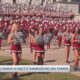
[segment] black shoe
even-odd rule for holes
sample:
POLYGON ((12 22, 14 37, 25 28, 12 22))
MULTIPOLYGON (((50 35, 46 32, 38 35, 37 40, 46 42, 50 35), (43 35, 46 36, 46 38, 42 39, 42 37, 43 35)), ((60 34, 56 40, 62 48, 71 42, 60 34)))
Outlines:
POLYGON ((43 65, 43 58, 39 57, 38 58, 38 65, 43 65))

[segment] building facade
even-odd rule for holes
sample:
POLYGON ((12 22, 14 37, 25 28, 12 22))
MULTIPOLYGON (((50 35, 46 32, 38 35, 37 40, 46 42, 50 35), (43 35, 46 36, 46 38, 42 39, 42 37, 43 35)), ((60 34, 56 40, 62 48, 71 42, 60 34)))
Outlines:
POLYGON ((41 4, 42 2, 46 3, 47 1, 47 3, 60 2, 80 2, 80 0, 0 0, 1 3, 26 3, 27 4, 28 2, 28 5, 31 1, 31 4, 38 4, 36 3, 41 4))
POLYGON ((80 0, 0 0, 0 3, 9 3, 13 4, 18 3, 20 4, 21 3, 29 5, 35 5, 36 6, 41 5, 46 6, 46 4, 55 4, 53 5, 57 6, 57 8, 63 7, 64 9, 65 11, 65 9, 69 11, 71 10, 77 15, 79 12, 80 14, 80 3, 79 5, 80 0))

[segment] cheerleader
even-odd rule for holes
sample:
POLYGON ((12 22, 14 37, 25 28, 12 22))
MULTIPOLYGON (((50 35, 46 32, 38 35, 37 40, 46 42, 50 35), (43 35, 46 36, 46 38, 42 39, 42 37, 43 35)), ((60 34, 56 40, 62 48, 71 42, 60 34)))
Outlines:
POLYGON ((74 70, 77 70, 78 68, 79 62, 80 50, 80 30, 79 28, 76 32, 75 28, 72 33, 72 39, 71 40, 74 53, 75 58, 74 63, 74 70))
POLYGON ((34 44, 33 45, 34 33, 34 29, 31 29, 29 33, 29 38, 30 48, 31 54, 33 52, 34 44))
MULTIPOLYGON (((17 23, 13 23, 12 26, 11 31, 8 37, 8 42, 11 46, 11 54, 13 62, 13 65, 19 65, 19 63, 21 59, 22 48, 21 47, 21 40, 20 42, 21 38, 19 32, 18 34, 19 30, 19 24, 17 23)), ((17 72, 13 73, 12 77, 13 77, 14 80, 17 78, 17 73, 15 73, 17 72)))
POLYGON ((69 30, 69 28, 67 28, 63 35, 63 39, 65 48, 66 54, 66 63, 69 63, 69 56, 71 44, 71 34, 69 30))
POLYGON ((36 55, 37 53, 37 57, 38 61, 37 60, 38 64, 39 65, 43 65, 44 56, 45 52, 44 45, 44 41, 42 37, 43 35, 43 29, 41 27, 39 30, 39 34, 35 36, 35 37, 34 41, 36 45, 35 50, 36 55))
POLYGON ((33 55, 33 64, 36 64, 37 63, 36 59, 37 61, 37 54, 35 50, 36 50, 36 47, 37 45, 35 41, 36 36, 38 36, 38 32, 39 33, 37 29, 35 29, 34 33, 33 42, 32 42, 34 46, 33 49, 34 50, 33 55))

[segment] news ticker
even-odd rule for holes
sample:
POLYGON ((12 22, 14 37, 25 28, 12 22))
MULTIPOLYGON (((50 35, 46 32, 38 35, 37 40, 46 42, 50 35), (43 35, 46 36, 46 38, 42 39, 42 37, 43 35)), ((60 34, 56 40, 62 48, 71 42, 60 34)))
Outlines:
POLYGON ((12 65, 0 65, 0 72, 70 72, 70 66, 68 65, 14 65, 16 66, 12 65))

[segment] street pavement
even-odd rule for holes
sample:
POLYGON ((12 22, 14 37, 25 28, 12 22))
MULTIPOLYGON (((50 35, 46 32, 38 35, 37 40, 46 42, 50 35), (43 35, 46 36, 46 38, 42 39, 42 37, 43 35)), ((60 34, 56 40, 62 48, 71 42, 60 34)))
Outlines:
MULTIPOLYGON (((79 76, 80 76, 80 61, 79 64, 79 70, 76 71, 76 73, 73 69, 74 61, 74 54, 72 48, 71 46, 71 48, 69 57, 69 61, 70 63, 69 64, 65 62, 65 50, 63 45, 60 49, 57 45, 51 45, 51 48, 50 49, 46 49, 45 54, 44 61, 44 65, 70 65, 71 66, 71 70, 72 72, 71 73, 76 75, 79 76)), ((30 51, 29 44, 27 45, 23 45, 22 50, 22 59, 29 60, 31 60, 31 62, 33 57, 34 51, 32 54, 30 51)), ((0 56, 7 56, 11 57, 10 50, 10 46, 9 46, 5 45, 7 46, 2 46, 2 50, 0 52, 0 56)), ((45 48, 46 48, 46 47, 45 46, 45 48)))

